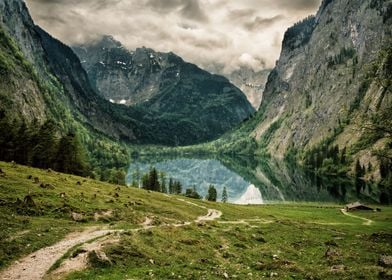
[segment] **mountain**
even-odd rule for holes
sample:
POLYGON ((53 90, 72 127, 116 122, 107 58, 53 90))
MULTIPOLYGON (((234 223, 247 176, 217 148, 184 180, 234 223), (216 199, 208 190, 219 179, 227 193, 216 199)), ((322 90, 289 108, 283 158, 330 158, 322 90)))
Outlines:
MULTIPOLYGON (((2 102, 0 104, 1 130, 7 131, 11 127, 15 130, 25 125, 32 131, 36 131, 48 121, 53 121, 56 127, 56 137, 60 137, 70 131, 77 131, 85 146, 89 148, 89 154, 96 153, 98 139, 105 142, 110 141, 111 145, 101 144, 109 150, 120 141, 139 144, 186 145, 213 139, 237 125, 254 111, 241 92, 222 77, 210 74, 172 54, 166 55, 168 65, 174 65, 162 71, 160 78, 160 95, 152 96, 150 100, 136 106, 129 107, 109 102, 97 94, 95 84, 91 85, 90 81, 79 59, 69 47, 52 37, 33 22, 23 0, 0 0, 0 30, 2 34, 1 49, 1 70, 2 74, 0 82, 2 102), (180 78, 171 72, 175 68, 183 73, 180 78), (176 90, 171 90, 172 85, 176 90)), ((7 143, 11 140, 5 137, 0 142, 7 143)))
POLYGON ((269 74, 271 70, 270 69, 266 69, 258 71, 254 71, 253 69, 248 67, 243 66, 236 70, 225 76, 243 92, 249 101, 257 111, 262 101, 263 93, 269 74))
POLYGON ((215 138, 238 124, 255 112, 244 94, 224 77, 211 74, 190 63, 186 62, 181 58, 173 53, 162 53, 146 48, 139 48, 130 52, 111 36, 103 36, 100 40, 90 43, 73 47, 89 77, 90 82, 100 95, 111 102, 144 109, 150 112, 160 121, 173 127, 169 130, 179 133, 173 137, 176 143, 191 144, 215 138), (181 135, 183 131, 188 131, 190 135, 181 135))
POLYGON ((347 172, 365 179, 387 178, 389 173, 385 170, 391 169, 392 147, 391 139, 392 113, 391 75, 392 71, 392 50, 391 45, 392 1, 372 1, 324 0, 316 16, 311 16, 289 28, 284 35, 280 57, 269 76, 263 95, 263 100, 259 111, 239 129, 212 145, 221 151, 230 150, 236 153, 269 154, 278 157, 293 157, 310 167, 320 171, 334 174, 347 172), (357 161, 362 171, 354 168, 357 161))

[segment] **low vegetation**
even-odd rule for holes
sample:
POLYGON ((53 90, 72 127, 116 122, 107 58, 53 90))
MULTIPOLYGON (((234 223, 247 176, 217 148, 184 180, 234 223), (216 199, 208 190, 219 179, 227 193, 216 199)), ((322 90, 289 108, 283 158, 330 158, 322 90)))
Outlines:
MULTIPOLYGON (((103 246, 103 251, 108 260, 104 262, 93 253, 89 253, 90 266, 82 270, 62 275, 67 279, 215 279, 235 278, 240 279, 259 279, 263 277, 275 277, 281 279, 339 279, 391 277, 392 273, 379 259, 384 255, 391 255, 392 208, 382 207, 381 212, 355 212, 353 217, 342 215, 340 211, 341 205, 300 204, 285 204, 254 206, 243 206, 199 200, 173 195, 166 195, 156 192, 110 184, 48 170, 42 170, 9 163, 0 163, 1 172, 0 181, 0 202, 1 260, 0 267, 5 268, 13 261, 38 249, 49 245, 63 238, 69 232, 92 226, 100 228, 125 229, 118 241, 103 246), (192 222, 199 216, 206 215, 209 208, 213 208, 223 213, 220 218, 210 222, 192 222), (155 228, 148 228, 137 231, 131 230, 140 227, 147 217, 155 228), (366 225, 356 216, 373 220, 372 225, 366 225), (83 219, 75 219, 74 213, 82 215, 83 219), (102 214, 109 211, 113 214, 106 216, 102 214), (179 227, 169 226, 174 224, 184 224, 179 227)), ((84 251, 76 246, 63 260, 73 257, 84 251)))

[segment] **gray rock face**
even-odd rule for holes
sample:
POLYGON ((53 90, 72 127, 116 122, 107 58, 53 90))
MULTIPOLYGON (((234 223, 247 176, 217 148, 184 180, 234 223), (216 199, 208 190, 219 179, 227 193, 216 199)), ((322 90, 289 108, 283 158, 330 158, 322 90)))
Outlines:
POLYGON ((244 92, 248 100, 257 111, 262 101, 263 95, 263 91, 264 91, 268 76, 271 70, 267 69, 259 71, 254 71, 253 69, 245 67, 241 67, 240 69, 234 71, 230 74, 226 75, 230 81, 244 92))
POLYGON ((120 43, 109 36, 104 36, 100 41, 72 47, 79 57, 89 77, 90 82, 104 98, 114 103, 127 105, 131 108, 135 105, 151 113, 158 122, 171 125, 172 144, 191 144, 215 138, 238 124, 255 112, 245 95, 241 91, 222 76, 212 74, 199 68, 195 64, 188 63, 173 53, 161 53, 144 47, 131 51, 124 48, 120 43))
POLYGON ((160 82, 165 78, 164 75, 173 74, 175 80, 179 80, 180 71, 178 63, 175 62, 181 59, 170 60, 176 55, 169 53, 159 53, 147 48, 139 48, 134 51, 129 51, 111 36, 105 36, 100 40, 90 44, 74 46, 73 49, 80 59, 84 68, 87 72, 91 83, 104 98, 114 103, 129 105, 141 103, 160 93, 160 82), (170 73, 165 70, 170 69, 170 73))
POLYGON ((281 55, 275 67, 270 74, 264 93, 262 105, 262 120, 254 129, 252 135, 257 140, 261 140, 272 124, 279 123, 266 144, 268 150, 272 155, 283 156, 291 146, 302 150, 314 146, 330 135, 338 128, 341 121, 349 119, 352 125, 346 126, 335 141, 340 147, 349 146, 361 136, 358 127, 353 127, 354 122, 360 123, 369 118, 368 112, 375 112, 391 106, 392 99, 374 79, 369 84, 365 84, 370 64, 377 60, 380 51, 389 46, 391 35, 391 1, 366 0, 362 1, 334 0, 325 0, 316 16, 310 17, 288 29, 284 37, 281 55))

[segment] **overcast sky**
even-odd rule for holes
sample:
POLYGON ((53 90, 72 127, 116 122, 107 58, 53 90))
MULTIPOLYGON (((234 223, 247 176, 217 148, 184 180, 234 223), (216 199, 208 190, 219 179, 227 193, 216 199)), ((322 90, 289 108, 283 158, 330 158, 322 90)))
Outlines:
POLYGON ((83 43, 90 40, 94 40, 105 34, 111 35, 130 49, 143 46, 166 52, 173 51, 188 61, 195 63, 204 68, 211 70, 218 65, 225 66, 223 72, 227 73, 243 65, 249 66, 256 70, 260 70, 266 67, 272 67, 279 56, 282 38, 285 30, 294 23, 311 14, 315 14, 322 0, 26 0, 28 6, 35 22, 55 37, 68 44, 83 43))

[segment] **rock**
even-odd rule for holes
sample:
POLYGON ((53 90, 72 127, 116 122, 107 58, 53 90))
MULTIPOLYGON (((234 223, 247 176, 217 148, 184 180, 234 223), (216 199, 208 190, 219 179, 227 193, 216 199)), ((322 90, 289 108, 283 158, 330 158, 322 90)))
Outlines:
POLYGON ((347 268, 343 265, 342 264, 338 265, 333 265, 330 269, 331 272, 340 272, 345 270, 347 268))
POLYGON ((149 261, 151 264, 155 264, 155 263, 153 259, 149 259, 149 261))
POLYGON ((74 212, 72 212, 71 215, 71 217, 74 221, 79 222, 84 222, 85 220, 84 216, 81 214, 74 212))
POLYGON ((266 241, 262 235, 258 234, 252 234, 252 238, 253 238, 257 241, 259 242, 266 243, 266 241))
POLYGON ((226 273, 223 273, 223 275, 225 279, 229 279, 229 277, 228 273, 224 272, 226 273))
POLYGON ((55 187, 53 185, 49 184, 41 183, 40 186, 41 188, 48 189, 55 189, 55 187))
POLYGON ((392 256, 388 255, 384 255, 380 256, 380 257, 378 261, 378 265, 386 268, 392 268, 392 256))
POLYGON ((336 257, 340 255, 337 250, 332 249, 329 247, 326 251, 324 255, 327 258, 331 258, 336 257))
POLYGON ((99 268, 100 267, 107 267, 112 265, 112 263, 111 261, 104 252, 96 250, 94 250, 89 252, 87 257, 88 259, 88 261, 91 266, 99 268))

